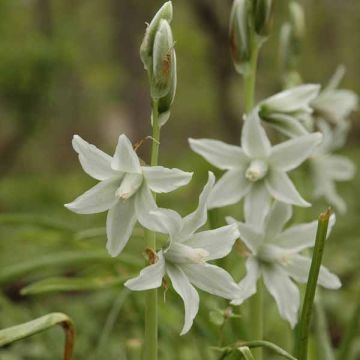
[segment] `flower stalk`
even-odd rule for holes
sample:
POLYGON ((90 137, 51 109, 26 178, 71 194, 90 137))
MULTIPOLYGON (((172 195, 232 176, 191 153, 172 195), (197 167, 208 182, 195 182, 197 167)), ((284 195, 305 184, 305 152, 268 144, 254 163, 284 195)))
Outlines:
MULTIPOLYGON (((144 352, 146 360, 158 360, 158 300, 157 289, 155 288, 147 291, 146 295, 145 312, 145 343, 144 352)), ((152 137, 151 162, 151 166, 157 166, 158 162, 160 134, 160 129, 158 111, 158 100, 152 100, 152 137)), ((156 233, 149 230, 145 230, 145 236, 146 246, 151 249, 156 250, 156 233)), ((153 193, 154 198, 157 196, 153 193)))
POLYGON ((308 343, 312 311, 315 295, 322 259, 329 222, 331 211, 332 210, 328 209, 326 211, 320 214, 318 222, 314 251, 307 283, 303 306, 300 320, 297 344, 297 351, 296 351, 298 360, 307 360, 308 354, 308 343))

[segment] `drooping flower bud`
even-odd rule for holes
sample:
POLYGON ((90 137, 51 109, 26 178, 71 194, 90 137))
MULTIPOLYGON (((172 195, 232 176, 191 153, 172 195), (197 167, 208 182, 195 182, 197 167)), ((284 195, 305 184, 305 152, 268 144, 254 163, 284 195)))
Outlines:
POLYGON ((232 58, 234 63, 235 68, 238 73, 243 74, 246 70, 246 66, 249 62, 251 53, 250 34, 250 21, 249 17, 250 13, 250 4, 248 0, 234 0, 231 12, 230 19, 230 42, 232 58))
POLYGON ((157 31, 154 40, 152 59, 151 89, 151 96, 156 99, 159 99, 166 96, 170 91, 171 86, 173 82, 173 73, 176 71, 174 58, 175 56, 174 45, 172 33, 169 23, 165 20, 161 20, 157 31))
POLYGON ((173 15, 173 10, 172 3, 173 2, 169 1, 164 4, 156 14, 148 26, 142 43, 140 47, 140 56, 144 65, 144 67, 147 71, 152 65, 152 58, 154 41, 156 33, 160 24, 161 20, 165 20, 169 23, 171 23, 173 15))
POLYGON ((273 4, 273 0, 256 0, 253 5, 254 6, 253 10, 254 16, 254 29, 256 34, 262 37, 268 36, 272 23, 273 4))

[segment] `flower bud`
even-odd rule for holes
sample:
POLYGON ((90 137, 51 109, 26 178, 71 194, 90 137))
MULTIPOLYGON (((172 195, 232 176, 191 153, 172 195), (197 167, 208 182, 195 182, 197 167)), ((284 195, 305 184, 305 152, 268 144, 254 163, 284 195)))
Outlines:
POLYGON ((273 0, 256 0, 254 4, 254 29, 257 35, 265 37, 269 34, 270 30, 272 24, 273 0))
POLYGON ((173 15, 173 10, 172 3, 173 2, 169 1, 164 4, 156 14, 147 28, 144 38, 140 47, 140 56, 146 70, 150 69, 152 63, 153 45, 156 33, 158 29, 160 23, 163 19, 170 23, 171 23, 173 15))
POLYGON ((305 18, 303 9, 299 3, 295 1, 291 1, 289 4, 290 19, 294 34, 294 35, 298 41, 302 40, 305 34, 305 18))
POLYGON ((171 82, 169 91, 166 96, 163 97, 159 99, 158 105, 159 121, 159 125, 162 126, 167 122, 170 116, 170 110, 172 103, 173 103, 176 91, 177 83, 176 59, 176 55, 174 49, 173 51, 173 65, 171 69, 171 78, 170 80, 171 82))
POLYGON ((246 70, 246 66, 250 59, 251 46, 250 42, 250 38, 249 15, 250 5, 248 0, 235 0, 231 11, 230 20, 230 42, 232 58, 237 72, 243 74, 246 70))
POLYGON ((151 96, 156 99, 159 99, 165 96, 169 93, 173 80, 173 74, 175 71, 175 63, 174 59, 175 55, 173 38, 171 29, 169 23, 165 20, 161 20, 157 31, 154 40, 152 59, 151 89, 151 96))

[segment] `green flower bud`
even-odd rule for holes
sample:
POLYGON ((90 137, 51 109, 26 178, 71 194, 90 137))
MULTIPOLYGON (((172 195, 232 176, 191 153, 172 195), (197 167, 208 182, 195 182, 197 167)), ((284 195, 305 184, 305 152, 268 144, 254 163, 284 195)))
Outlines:
POLYGON ((290 19, 293 30, 294 37, 299 41, 303 39, 305 32, 305 19, 304 12, 302 7, 299 3, 295 1, 291 1, 289 4, 290 19))
POLYGON ((234 63, 235 68, 238 73, 243 74, 246 70, 246 66, 250 59, 251 46, 250 41, 250 35, 249 16, 250 4, 248 0, 235 0, 232 7, 230 18, 230 42, 232 58, 234 63))
POLYGON ((151 96, 156 99, 159 99, 165 96, 169 93, 173 80, 172 74, 175 70, 174 55, 175 53, 172 32, 169 23, 165 20, 161 20, 155 36, 153 50, 151 85, 151 96))
POLYGON ((173 10, 172 3, 173 2, 169 1, 164 4, 156 14, 147 28, 144 38, 140 47, 140 56, 146 70, 152 67, 152 63, 153 45, 156 33, 158 29, 160 23, 163 19, 170 23, 171 23, 173 15, 173 10))
POLYGON ((171 69, 171 82, 170 89, 166 96, 163 97, 159 99, 158 105, 159 121, 159 125, 162 126, 167 122, 170 116, 170 110, 172 103, 173 103, 176 91, 177 83, 176 59, 176 55, 174 49, 173 51, 173 65, 171 69))
POLYGON ((253 5, 254 17, 254 29, 256 34, 260 36, 265 37, 269 34, 272 23, 273 4, 273 0, 256 0, 253 5))

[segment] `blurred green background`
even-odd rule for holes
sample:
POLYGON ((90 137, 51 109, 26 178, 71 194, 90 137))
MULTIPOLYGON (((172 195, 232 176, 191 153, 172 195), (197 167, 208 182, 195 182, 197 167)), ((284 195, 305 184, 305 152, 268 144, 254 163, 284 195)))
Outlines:
MULTIPOLYGON (((145 28, 145 21, 149 21, 163 2, 152 0, 0 0, 0 286, 0 329, 52 311, 63 311, 72 316, 77 326, 76 359, 139 359, 141 351, 143 308, 143 294, 128 294, 121 285, 124 279, 138 271, 143 263, 141 228, 122 257, 112 260, 105 254, 104 215, 80 216, 71 213, 62 206, 95 183, 82 172, 71 146, 72 135, 76 134, 110 153, 114 150, 119 133, 126 133, 134 143, 150 135, 150 103, 146 75, 138 55, 138 50, 145 28), (79 278, 83 287, 92 285, 97 290, 57 292, 22 296, 19 290, 35 281, 55 276, 67 279, 79 278), (72 259, 70 254, 81 257, 80 261, 72 259)), ((232 68, 227 37, 231 0, 174 0, 175 16, 172 24, 178 59, 178 88, 171 118, 162 131, 160 163, 166 166, 196 171, 189 186, 170 195, 160 197, 160 205, 169 206, 184 214, 195 207, 194 200, 205 182, 208 164, 189 150, 187 137, 212 137, 236 144, 239 140, 243 104, 242 81, 232 68)), ((360 2, 356 0, 304 0, 307 28, 300 69, 306 82, 326 83, 339 63, 346 65, 347 73, 342 86, 360 93, 360 2)), ((360 238, 358 223, 360 212, 360 174, 351 182, 338 187, 350 206, 347 215, 340 217, 326 252, 325 263, 341 277, 345 287, 339 292, 323 293, 333 344, 337 347, 358 298, 360 238)), ((214 311, 225 308, 226 302, 203 294, 200 313, 190 334, 180 338, 178 334, 182 325, 183 305, 173 291, 168 291, 160 312, 161 359, 211 359, 213 355, 208 346, 218 344, 220 331, 214 311)), ((273 33, 263 49, 260 60, 256 96, 259 101, 281 89, 281 74, 277 61, 279 28, 287 16, 287 0, 277 1, 273 33)), ((59 329, 51 331, 0 351, 0 360, 60 358, 63 340, 59 329)), ((269 303, 266 337, 289 349, 292 341, 288 325, 279 319, 272 299, 269 303)), ((360 165, 359 135, 360 131, 359 113, 353 113, 353 128, 345 154, 360 165)), ((246 335, 246 330, 232 320, 223 327, 229 343, 246 335)), ((242 260, 234 253, 227 262, 234 268, 234 278, 241 279, 242 260)), ((310 210, 297 214, 305 220, 313 219, 326 204, 319 202, 310 210)), ((150 140, 140 147, 141 157, 148 160, 150 140)), ((225 214, 238 211, 235 207, 221 210, 225 214)), ((309 185, 303 184, 305 198, 310 192, 309 185)), ((359 338, 354 350, 360 348, 359 338)), ((246 315, 246 305, 241 311, 246 315)))

